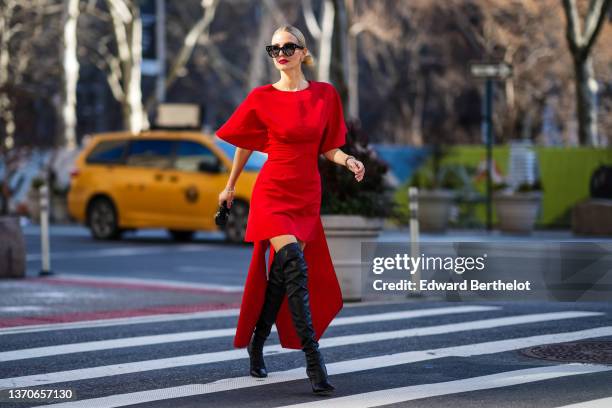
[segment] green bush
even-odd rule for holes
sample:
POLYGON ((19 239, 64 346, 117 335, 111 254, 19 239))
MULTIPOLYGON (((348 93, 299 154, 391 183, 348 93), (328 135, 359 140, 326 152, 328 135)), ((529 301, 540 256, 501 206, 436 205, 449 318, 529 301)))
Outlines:
POLYGON ((460 226, 471 227, 478 225, 472 202, 482 200, 482 195, 477 191, 474 179, 476 172, 476 166, 453 163, 440 165, 438 169, 438 180, 434 183, 433 173, 431 164, 427 163, 415 171, 415 172, 408 182, 403 183, 395 192, 393 197, 396 210, 392 221, 398 225, 408 225, 410 214, 408 192, 409 187, 416 187, 420 190, 432 190, 436 187, 453 190, 458 204, 458 212, 456 225, 460 226))
POLYGON ((346 143, 341 149, 346 153, 354 156, 365 165, 365 175, 361 182, 357 182, 353 173, 343 166, 330 161, 321 155, 319 159, 319 169, 322 185, 322 195, 321 214, 361 215, 367 217, 388 217, 393 215, 395 211, 391 187, 387 183, 385 177, 388 171, 388 165, 380 159, 374 150, 369 144, 368 136, 361 128, 358 121, 349 121, 347 125, 346 143))
POLYGON ((34 177, 31 182, 31 187, 36 190, 37 190, 45 184, 45 180, 43 177, 37 176, 38 177, 34 177))
POLYGON ((536 180, 534 183, 525 182, 520 184, 515 191, 520 192, 521 192, 543 191, 543 189, 540 180, 536 180))
POLYGON ((466 184, 462 173, 467 169, 464 166, 451 164, 452 165, 442 165, 438 167, 438 171, 434 174, 433 169, 428 166, 424 166, 418 169, 413 175, 409 184, 420 189, 431 190, 440 188, 453 190, 461 188, 466 184))

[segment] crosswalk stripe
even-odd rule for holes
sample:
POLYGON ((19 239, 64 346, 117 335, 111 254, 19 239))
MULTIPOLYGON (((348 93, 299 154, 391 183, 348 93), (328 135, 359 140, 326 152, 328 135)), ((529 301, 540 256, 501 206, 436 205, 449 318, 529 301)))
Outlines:
POLYGON ((390 312, 374 314, 362 314, 355 316, 343 317, 337 318, 330 324, 333 326, 338 326, 362 323, 379 322, 406 319, 444 315, 478 312, 492 311, 501 309, 501 307, 495 306, 453 306, 451 307, 442 307, 414 310, 390 312))
MULTIPOLYGON (((198 312, 163 314, 120 318, 100 319, 75 322, 43 324, 4 328, 0 328, 0 335, 18 334, 47 331, 66 330, 92 328, 114 326, 175 321, 210 318, 237 316, 239 313, 239 309, 228 309, 198 312)), ((422 309, 404 312, 392 312, 386 313, 391 316, 395 313, 414 313, 415 317, 420 317, 433 316, 441 314, 464 313, 482 311, 491 311, 501 309, 501 307, 495 306, 462 306, 458 307, 445 307, 426 309, 422 309)), ((395 318, 389 316, 388 320, 395 320, 395 318)), ((357 316, 351 318, 356 320, 361 317, 357 316)), ((346 305, 350 308, 354 305, 346 305)), ((377 315, 385 314, 381 313, 377 315)))
MULTIPOLYGON (((224 351, 207 353, 110 365, 17 377, 0 379, 0 389, 7 388, 25 387, 96 378, 153 370, 226 361, 243 358, 246 354, 242 348, 224 351)), ((444 334, 469 330, 473 330, 547 321, 594 316, 605 314, 598 312, 567 311, 561 312, 505 317, 437 326, 390 331, 378 333, 350 335, 321 339, 320 344, 324 347, 359 344, 383 340, 403 338, 413 336, 421 336, 437 334, 444 334)), ((276 354, 294 352, 299 350, 283 348, 279 345, 265 347, 265 351, 276 354)))
MULTIPOLYGON (((161 253, 192 252, 212 251, 216 249, 214 245, 188 244, 175 246, 166 248, 160 247, 121 247, 100 249, 73 251, 59 251, 50 253, 50 257, 55 260, 62 259, 91 258, 146 255, 151 254, 157 255, 161 253)), ((41 253, 32 253, 26 255, 26 262, 38 261, 43 258, 41 253)))
POLYGON ((48 331, 65 330, 82 329, 148 323, 155 323, 186 320, 223 317, 237 316, 239 312, 239 308, 218 310, 198 312, 182 313, 162 314, 141 316, 91 320, 75 322, 43 324, 4 328, 0 328, 0 335, 19 334, 48 331))
POLYGON ((601 408, 608 407, 606 408, 612 407, 612 397, 608 397, 610 398, 605 398, 594 400, 581 402, 568 405, 561 406, 556 408, 601 408))
MULTIPOLYGON (((108 340, 103 340, 23 349, 0 352, 0 362, 13 361, 17 360, 84 352, 167 343, 215 338, 235 335, 235 328, 207 330, 145 336, 139 336, 108 340)), ((497 310, 500 307, 478 306, 465 306, 463 307, 448 307, 417 310, 369 314, 338 318, 332 322, 331 326, 338 326, 416 318, 430 316, 497 310)))
POLYGON ((168 289, 195 289, 210 290, 228 293, 239 293, 243 291, 243 286, 233 285, 225 285, 210 283, 205 283, 191 282, 163 279, 145 278, 147 279, 115 276, 94 276, 78 274, 58 274, 50 277, 46 277, 44 281, 52 281, 83 283, 101 284, 120 284, 133 285, 137 287, 144 286, 159 286, 168 289))
POLYGON ((353 344, 379 341, 409 337, 434 335, 452 333, 464 331, 484 329, 521 324, 526 324, 547 321, 589 317, 604 315, 600 312, 576 311, 568 311, 566 312, 558 312, 534 314, 495 318, 432 326, 419 327, 392 331, 369 333, 364 333, 356 335, 339 336, 321 339, 320 344, 324 347, 332 347, 353 344))
POLYGON ((612 371, 612 366, 572 363, 566 364, 517 370, 476 377, 437 383, 409 386, 375 391, 328 399, 320 401, 287 405, 282 408, 317 408, 321 407, 348 408, 374 407, 419 399, 487 389, 498 388, 577 375, 589 374, 608 371, 612 371))
MULTIPOLYGON (((500 353, 545 344, 575 341, 612 335, 612 327, 610 326, 572 332, 558 333, 456 346, 434 349, 405 352, 338 362, 327 362, 326 367, 329 375, 335 375, 382 368, 449 357, 464 357, 500 353)), ((265 379, 259 379, 249 376, 222 379, 206 384, 188 384, 180 386, 113 395, 85 400, 48 405, 58 408, 86 408, 94 406, 98 408, 108 408, 119 407, 134 404, 234 390, 296 380, 306 378, 304 366, 294 369, 276 372, 270 372, 265 379)))

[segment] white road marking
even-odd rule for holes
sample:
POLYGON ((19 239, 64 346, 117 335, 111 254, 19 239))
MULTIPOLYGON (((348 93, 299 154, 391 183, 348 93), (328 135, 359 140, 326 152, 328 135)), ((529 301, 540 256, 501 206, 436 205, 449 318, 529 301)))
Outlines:
MULTIPOLYGON (((231 350, 133 362, 63 371, 0 379, 0 389, 7 388, 15 388, 105 377, 109 376, 186 366, 228 361, 247 357, 244 349, 233 349, 231 350)), ((344 345, 352 345, 383 340, 438 334, 497 327, 564 319, 585 317, 605 314, 596 312, 559 312, 499 318, 437 326, 401 330, 378 333, 341 336, 323 339, 318 343, 323 347, 332 347, 344 345)), ((263 348, 265 352, 277 354, 295 352, 301 350, 282 348, 279 344, 263 348)))
POLYGON ((39 306, 35 305, 23 305, 21 306, 1 306, 0 308, 0 312, 20 312, 35 311, 39 311, 48 309, 48 307, 39 306))
MULTIPOLYGON (((168 247, 132 247, 112 248, 88 250, 79 250, 62 252, 58 251, 50 254, 51 259, 97 258, 104 257, 130 256, 165 253, 188 252, 200 252, 213 250, 219 246, 200 244, 189 244, 185 245, 179 245, 168 247)), ((26 262, 40 261, 42 257, 41 253, 26 254, 26 262)))
POLYGON ((354 344, 394 339, 417 336, 423 336, 445 334, 473 330, 478 330, 492 328, 557 320, 588 317, 604 315, 605 313, 598 312, 578 311, 568 311, 566 312, 560 312, 533 314, 514 316, 495 318, 433 326, 412 328, 401 330, 383 332, 365 333, 354 335, 341 336, 321 339, 320 344, 326 347, 332 347, 350 344, 354 344), (352 341, 355 337, 358 341, 352 341))
POLYGON ((31 325, 5 328, 0 328, 0 335, 18 334, 47 331, 82 329, 115 326, 152 323, 198 319, 237 316, 239 313, 239 309, 230 309, 216 310, 197 312, 162 314, 130 317, 90 320, 74 322, 31 325))
POLYGON ((103 276, 105 277, 74 274, 56 274, 56 275, 44 278, 44 281, 53 281, 55 278, 63 281, 87 282, 96 283, 120 283, 138 285, 149 285, 153 286, 158 285, 165 286, 170 288, 185 289, 194 289, 213 290, 230 293, 239 293, 243 291, 243 286, 227 285, 179 281, 159 279, 149 279, 129 278, 117 276, 103 276))
MULTIPOLYGON (((235 327, 230 328, 197 331, 145 336, 139 336, 116 339, 85 342, 15 350, 0 352, 0 362, 12 361, 33 358, 102 350, 131 347, 175 342, 207 339, 235 335, 235 327)), ((462 306, 460 307, 450 307, 372 314, 338 318, 332 322, 331 326, 339 326, 366 323, 408 319, 428 316, 497 310, 499 307, 479 306, 462 306)), ((277 330, 274 325, 273 330, 277 330)))
POLYGON ((409 386, 356 394, 343 397, 327 399, 320 401, 287 405, 282 408, 313 408, 333 406, 335 408, 351 408, 374 407, 419 399, 488 389, 505 387, 571 376, 611 371, 612 366, 574 363, 517 370, 476 377, 444 382, 409 386))
MULTIPOLYGON (((227 309, 223 310, 217 310, 200 312, 164 314, 118 318, 102 319, 64 323, 58 323, 31 325, 4 328, 0 328, 0 335, 62 330, 91 328, 148 323, 174 321, 208 318, 235 316, 239 315, 239 309, 227 309)), ((500 309, 500 307, 490 306, 462 306, 460 307, 448 307, 399 312, 391 312, 388 314, 401 313, 404 317, 398 318, 409 318, 409 314, 414 314, 414 317, 432 316, 441 314, 460 313, 494 310, 500 309)), ((363 319, 360 317, 336 318, 331 324, 337 325, 339 319, 363 319)), ((378 316, 377 319, 381 319, 388 313, 380 313, 372 316, 378 316)))
POLYGON ((605 398, 594 400, 581 402, 563 406, 557 408, 607 408, 612 407, 612 397, 608 397, 610 398, 605 398))
MULTIPOLYGON (((329 375, 335 375, 382 368, 448 357, 464 357, 500 353, 538 345, 581 340, 612 335, 612 327, 608 326, 580 331, 542 335, 434 349, 398 353, 339 362, 327 363, 326 367, 329 375)), ((86 408, 90 407, 103 408, 120 407, 135 404, 227 391, 291 381, 306 378, 304 366, 294 369, 276 372, 270 372, 265 379, 259 379, 249 376, 221 379, 207 384, 194 384, 113 395, 85 400, 48 405, 59 408, 86 408)), ((428 384, 436 389, 444 389, 443 383, 428 384)))
POLYGON ((462 306, 442 307, 421 309, 405 311, 390 312, 375 314, 363 314, 361 315, 337 318, 330 324, 333 326, 338 326, 352 324, 378 322, 425 317, 444 315, 498 310, 502 307, 494 306, 480 306, 462 306))

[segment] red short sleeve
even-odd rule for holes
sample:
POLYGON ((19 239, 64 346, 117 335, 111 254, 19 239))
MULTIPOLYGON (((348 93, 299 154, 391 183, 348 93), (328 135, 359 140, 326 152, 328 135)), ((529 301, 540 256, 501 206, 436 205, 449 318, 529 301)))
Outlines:
POLYGON ((230 117, 215 133, 218 137, 235 146, 246 149, 267 152, 268 144, 268 130, 264 123, 259 119, 256 112, 257 102, 255 91, 251 91, 240 105, 235 110, 230 117))
POLYGON ((319 149, 319 155, 333 149, 343 146, 346 142, 346 137, 347 129, 344 118, 342 103, 339 94, 333 85, 330 85, 331 91, 328 96, 329 100, 329 113, 322 140, 319 149))

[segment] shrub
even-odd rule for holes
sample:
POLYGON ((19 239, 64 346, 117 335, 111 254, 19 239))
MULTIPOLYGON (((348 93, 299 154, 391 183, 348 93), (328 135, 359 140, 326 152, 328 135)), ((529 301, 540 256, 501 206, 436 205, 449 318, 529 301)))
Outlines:
POLYGON ((348 121, 347 126, 346 144, 340 149, 350 155, 354 156, 365 165, 365 175, 361 182, 356 181, 353 173, 343 166, 330 161, 321 155, 319 159, 319 170, 322 181, 322 197, 321 214, 360 215, 366 217, 380 217, 385 218, 394 214, 394 210, 392 194, 392 189, 387 181, 388 165, 378 156, 369 143, 368 135, 361 128, 358 121, 348 121))

